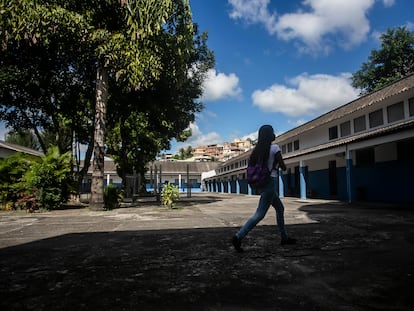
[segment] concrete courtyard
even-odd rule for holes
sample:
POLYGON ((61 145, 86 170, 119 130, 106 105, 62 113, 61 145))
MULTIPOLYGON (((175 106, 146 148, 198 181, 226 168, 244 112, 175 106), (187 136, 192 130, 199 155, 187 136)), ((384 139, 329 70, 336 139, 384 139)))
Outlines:
POLYGON ((188 198, 183 195, 177 209, 169 210, 150 201, 138 201, 136 206, 129 206, 109 211, 96 212, 85 208, 78 208, 29 214, 22 211, 0 212, 0 310, 347 310, 414 310, 414 208, 372 204, 352 205, 335 201, 309 200, 303 201, 293 198, 284 198, 286 223, 289 234, 299 240, 297 245, 281 247, 275 220, 275 211, 271 208, 265 218, 243 241, 244 253, 238 253, 233 250, 230 240, 233 234, 255 211, 259 197, 243 195, 200 193, 188 198))

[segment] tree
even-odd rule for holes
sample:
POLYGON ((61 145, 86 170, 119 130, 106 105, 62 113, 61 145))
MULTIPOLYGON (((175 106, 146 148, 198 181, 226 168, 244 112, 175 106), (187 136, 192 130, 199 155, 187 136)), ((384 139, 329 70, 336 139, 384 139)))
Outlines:
MULTIPOLYGON (((0 51, 0 118, 16 132, 24 130, 33 132, 44 154, 51 145, 57 145, 61 154, 71 150, 73 141, 84 144, 90 142, 93 125, 91 120, 94 97, 93 93, 95 64, 93 40, 89 40, 89 23, 87 18, 57 5, 55 1, 2 1, 0 3, 0 36, 2 44, 0 51)), ((83 176, 89 165, 92 149, 88 148, 85 160, 85 166, 79 175, 83 176)))
POLYGON ((157 47, 152 44, 152 37, 162 30, 163 21, 171 14, 172 0, 149 0, 109 1, 94 0, 88 1, 66 0, 34 1, 22 0, 20 1, 2 1, 0 9, 1 15, 0 30, 2 42, 2 55, 7 60, 3 63, 0 79, 10 82, 0 100, 5 105, 0 114, 0 118, 7 121, 9 126, 16 128, 20 127, 33 129, 44 151, 47 147, 42 144, 39 128, 48 129, 52 123, 58 138, 60 129, 73 124, 72 120, 68 115, 77 116, 76 110, 71 112, 70 98, 82 100, 80 107, 90 107, 88 103, 91 88, 85 91, 81 89, 85 81, 96 81, 96 83, 86 83, 92 88, 95 84, 94 116, 88 124, 90 128, 94 129, 92 142, 89 146, 94 148, 94 164, 92 204, 99 208, 103 206, 103 164, 106 103, 108 96, 108 84, 109 76, 122 81, 131 89, 135 89, 148 86, 158 77, 161 70, 157 47), (84 96, 76 96, 76 87, 65 83, 75 83, 84 96), (90 74, 96 71, 93 79, 80 75, 87 72, 90 74), (87 71, 76 71, 84 64, 87 71), (32 66, 17 66, 28 61, 32 66), (23 81, 18 88, 19 81, 23 81))
POLYGON ((81 131, 86 127, 76 119, 84 120, 78 116, 84 111, 91 99, 92 89, 85 80, 92 81, 90 73, 94 66, 85 48, 81 54, 86 57, 78 57, 81 44, 86 40, 83 29, 88 24, 80 16, 54 5, 53 1, 43 4, 39 1, 1 1, 1 14, 0 31, 2 43, 0 62, 0 78, 1 82, 0 95, 1 109, 0 116, 13 130, 30 129, 35 134, 44 153, 47 148, 40 134, 43 129, 53 132, 55 137, 55 143, 62 153, 71 149, 70 140, 63 136, 73 136, 65 132, 71 124, 81 131))
MULTIPOLYGON (((10 127, 32 129, 36 135, 43 150, 48 149, 41 136, 41 129, 55 133, 55 139, 62 153, 72 146, 74 141, 89 144, 83 172, 88 168, 92 150, 94 154, 91 209, 103 209, 103 178, 106 125, 108 110, 108 101, 116 102, 114 94, 118 90, 120 94, 142 95, 148 102, 154 92, 166 89, 175 96, 171 105, 174 109, 155 108, 159 113, 153 113, 150 123, 151 133, 147 139, 154 138, 152 150, 168 145, 166 139, 174 135, 179 139, 185 136, 183 129, 193 120, 195 112, 201 109, 201 104, 196 104, 187 98, 197 98, 198 85, 206 66, 205 62, 196 63, 206 50, 201 44, 195 53, 194 30, 188 0, 47 0, 31 1, 27 0, 9 1, 1 0, 1 11, 0 32, 2 43, 0 62, 0 94, 0 116, 10 127), (159 81, 164 81, 158 86, 169 86, 165 88, 154 86, 159 81), (191 74, 192 78, 187 80, 182 76, 191 74), (180 112, 186 112, 176 121, 180 112), (115 85, 114 93, 109 89, 115 85), (152 124, 162 124, 158 128, 152 124), (31 66, 25 66, 27 60, 31 66)), ((135 115, 145 116, 146 110, 134 108, 135 115)), ((110 127, 116 129, 116 122, 112 122, 110 127)), ((112 107, 121 107, 122 101, 112 107)), ((128 119, 124 116, 119 121, 128 119)))
POLYGON ((365 94, 377 90, 385 85, 402 78, 405 76, 414 72, 414 33, 409 31, 404 27, 400 27, 396 29, 388 29, 386 33, 381 35, 381 50, 372 50, 367 62, 365 62, 361 65, 361 69, 354 73, 352 77, 352 85, 357 88, 361 88, 361 94, 365 94))
POLYGON ((34 162, 26 173, 22 180, 26 185, 29 195, 35 195, 36 202, 42 207, 50 210, 59 208, 63 202, 65 202, 71 190, 69 178, 72 164, 71 161, 70 153, 61 154, 57 147, 50 147, 45 156, 41 157, 38 161, 34 162))
POLYGON ((55 209, 60 207, 62 203, 66 201, 67 195, 70 190, 68 178, 69 178, 72 164, 71 158, 69 153, 61 155, 57 147, 51 147, 45 156, 39 157, 31 156, 20 153, 16 153, 10 156, 0 160, 0 202, 11 208, 16 208, 18 207, 32 211, 39 208, 51 209, 55 209))
POLYGON ((185 158, 185 150, 184 148, 180 148, 179 150, 179 154, 178 158, 181 160, 184 160, 185 158))
POLYGON ((15 153, 5 158, 0 159, 0 203, 8 209, 12 209, 20 196, 21 190, 19 186, 18 186, 22 178, 30 168, 35 160, 36 157, 21 153, 15 153))
MULTIPOLYGON (((98 68, 97 72, 95 121, 94 144, 94 159, 91 190, 91 200, 90 204, 93 209, 103 209, 103 196, 104 150, 106 112, 108 93, 108 77, 110 69, 119 82, 128 89, 137 90, 151 86, 158 79, 162 69, 161 56, 162 52, 156 44, 155 37, 164 31, 163 26, 167 18, 174 13, 173 0, 126 0, 121 2, 121 7, 125 9, 126 18, 115 28, 110 28, 111 24, 106 25, 106 36, 99 48, 97 58, 98 68)), ((107 12, 108 16, 113 13, 107 12)))
POLYGON ((11 131, 6 134, 5 140, 6 142, 22 146, 36 150, 39 150, 39 143, 36 137, 33 133, 26 129, 21 130, 17 132, 15 131, 11 131))
POLYGON ((190 158, 193 157, 194 151, 192 147, 190 146, 188 146, 185 151, 186 155, 186 158, 190 158))
MULTIPOLYGON (((39 141, 36 135, 29 129, 21 128, 23 129, 17 130, 13 129, 6 134, 5 141, 9 143, 15 144, 26 147, 36 150, 40 150, 41 148, 39 141)), ((48 149, 54 146, 63 147, 61 146, 70 146, 71 142, 69 135, 65 136, 64 140, 61 136, 58 143, 56 140, 56 132, 49 130, 44 130, 38 133, 42 141, 42 145, 48 149)), ((64 130, 71 130, 68 127, 64 130)), ((65 149, 71 150, 67 147, 65 149)), ((60 153, 62 149, 59 148, 60 153)), ((63 129, 60 130, 63 132, 63 129)))
POLYGON ((169 16, 164 26, 164 31, 159 33, 154 39, 153 45, 158 47, 161 64, 163 69, 158 78, 150 87, 130 90, 117 81, 116 85, 110 85, 111 90, 111 98, 108 103, 108 123, 106 145, 111 156, 117 162, 118 172, 125 183, 126 174, 138 173, 143 175, 145 171, 145 164, 153 160, 162 149, 169 149, 170 141, 173 137, 180 141, 184 140, 192 133, 187 130, 190 122, 194 121, 195 113, 202 109, 202 104, 196 100, 202 93, 201 84, 208 69, 214 67, 214 59, 213 54, 206 46, 207 35, 203 33, 199 36, 196 24, 192 23, 191 13, 187 1, 174 1, 174 13, 169 16))
POLYGON ((173 157, 180 160, 184 160, 193 157, 194 151, 192 147, 190 146, 186 147, 188 148, 181 148, 179 149, 179 153, 175 156, 173 157))

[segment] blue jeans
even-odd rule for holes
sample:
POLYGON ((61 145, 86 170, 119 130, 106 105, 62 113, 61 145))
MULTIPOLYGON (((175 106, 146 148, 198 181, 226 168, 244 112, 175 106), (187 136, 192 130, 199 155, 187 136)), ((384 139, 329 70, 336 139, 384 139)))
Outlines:
POLYGON ((278 195, 277 188, 277 178, 272 176, 269 182, 263 189, 262 188, 259 202, 258 207, 255 213, 244 225, 236 234, 236 235, 240 240, 244 238, 248 233, 251 230, 264 218, 271 204, 275 208, 276 214, 276 220, 281 237, 283 240, 288 238, 288 236, 285 228, 284 217, 284 207, 278 195))

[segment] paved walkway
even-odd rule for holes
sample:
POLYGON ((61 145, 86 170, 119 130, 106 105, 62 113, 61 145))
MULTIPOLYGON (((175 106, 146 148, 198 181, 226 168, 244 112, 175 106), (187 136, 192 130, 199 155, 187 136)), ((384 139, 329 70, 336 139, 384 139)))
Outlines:
POLYGON ((414 209, 372 205, 358 206, 332 201, 284 199, 286 224, 290 234, 300 241, 297 245, 280 247, 274 211, 270 210, 264 220, 243 241, 244 253, 235 253, 229 239, 256 209, 258 196, 201 193, 182 200, 178 209, 169 210, 149 202, 137 202, 138 206, 100 212, 91 211, 86 208, 28 214, 24 212, 0 212, 0 310, 7 310, 348 310, 414 310, 414 209))

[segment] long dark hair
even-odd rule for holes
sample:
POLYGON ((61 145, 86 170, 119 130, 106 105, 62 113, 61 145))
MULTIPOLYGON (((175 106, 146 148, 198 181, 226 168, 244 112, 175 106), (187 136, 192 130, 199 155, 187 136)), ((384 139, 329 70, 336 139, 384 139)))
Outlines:
POLYGON ((270 125, 264 125, 260 127, 258 134, 258 140, 257 144, 250 155, 249 162, 250 163, 254 165, 255 164, 259 161, 263 163, 267 163, 269 156, 270 145, 275 138, 273 127, 270 125))

